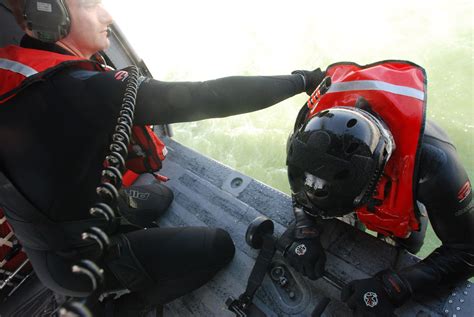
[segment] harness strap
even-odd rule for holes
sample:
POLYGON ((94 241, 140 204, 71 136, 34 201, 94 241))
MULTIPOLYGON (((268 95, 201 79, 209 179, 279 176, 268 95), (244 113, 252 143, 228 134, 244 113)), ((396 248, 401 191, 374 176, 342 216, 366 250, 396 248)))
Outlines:
POLYGON ((276 250, 276 242, 272 235, 263 235, 263 245, 257 258, 248 280, 246 291, 235 300, 232 297, 226 300, 226 304, 229 310, 239 317, 266 317, 265 313, 252 303, 253 296, 260 286, 270 265, 276 250))
POLYGON ((108 224, 106 220, 102 218, 93 218, 77 221, 56 223, 52 221, 43 214, 31 203, 19 191, 5 175, 3 172, 0 172, 0 207, 2 208, 9 223, 13 227, 15 234, 22 244, 24 246, 31 249, 45 251, 58 251, 73 248, 88 246, 95 243, 91 241, 81 239, 81 233, 92 226, 98 227, 107 232, 108 224))
POLYGON ((47 78, 68 67, 81 66, 98 71, 103 70, 103 66, 96 62, 87 60, 75 60, 65 61, 40 73, 28 66, 20 63, 5 59, 0 59, 0 69, 12 71, 25 77, 19 86, 0 94, 0 104, 5 102, 28 87, 47 78))
POLYGON ((252 298, 257 290, 260 286, 269 267, 276 250, 276 243, 274 238, 270 236, 265 236, 263 240, 263 246, 258 256, 255 264, 249 277, 247 286, 246 290, 243 295, 248 298, 252 298))

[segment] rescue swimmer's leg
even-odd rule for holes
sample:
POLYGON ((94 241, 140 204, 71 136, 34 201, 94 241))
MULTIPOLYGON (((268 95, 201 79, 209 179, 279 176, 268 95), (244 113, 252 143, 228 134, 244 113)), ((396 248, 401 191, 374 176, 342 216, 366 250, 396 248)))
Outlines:
MULTIPOLYGON (((118 317, 129 308, 144 306, 156 306, 167 303, 202 286, 208 281, 221 269, 232 260, 235 250, 232 240, 227 232, 221 229, 215 229, 203 227, 185 227, 181 228, 154 228, 136 231, 125 234, 133 254, 140 263, 147 276, 148 283, 144 283, 141 290, 138 284, 133 286, 132 293, 120 298, 115 304, 118 317)), ((113 264, 110 267, 117 280, 121 280, 126 274, 113 264)), ((126 281, 122 281, 123 286, 130 289, 126 281)))

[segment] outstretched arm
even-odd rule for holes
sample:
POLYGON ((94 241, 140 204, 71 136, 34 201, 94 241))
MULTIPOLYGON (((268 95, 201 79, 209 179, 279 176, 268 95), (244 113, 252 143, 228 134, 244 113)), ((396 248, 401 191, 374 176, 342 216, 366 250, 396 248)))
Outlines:
POLYGON ((304 87, 302 77, 298 75, 289 75, 285 76, 241 76, 229 77, 201 82, 165 82, 149 79, 142 83, 137 100, 136 123, 141 124, 155 124, 185 122, 218 117, 224 117, 258 110, 268 107, 303 91, 304 87))
MULTIPOLYGON (((273 76, 234 76, 200 82, 168 82, 160 81, 149 78, 142 78, 137 98, 135 117, 135 124, 162 124, 193 121, 211 118, 223 117, 255 111, 268 107, 304 91, 309 91, 323 79, 324 73, 319 68, 313 71, 298 71, 293 75, 273 76)), ((94 102, 101 100, 110 105, 120 105, 123 96, 127 75, 127 70, 104 72, 74 71, 58 78, 63 82, 67 81, 71 84, 80 84, 84 91, 94 102)))
POLYGON ((461 163, 454 147, 450 142, 445 133, 435 124, 428 122, 423 142, 422 154, 420 164, 420 178, 418 190, 418 200, 424 204, 428 212, 429 218, 435 232, 443 244, 422 261, 399 272, 410 284, 414 291, 428 290, 434 286, 441 284, 454 283, 474 276, 474 216, 471 186, 466 172, 461 163))
POLYGON ((394 309, 404 304, 413 294, 428 291, 439 286, 457 283, 474 275, 474 218, 471 187, 468 177, 458 158, 454 147, 443 132, 436 126, 431 123, 427 123, 423 143, 419 173, 418 200, 424 204, 428 212, 434 230, 444 244, 431 253, 428 257, 414 265, 397 272, 386 270, 380 272, 371 278, 354 281, 344 288, 341 294, 342 300, 347 302, 349 306, 359 312, 372 316, 393 316, 394 309))

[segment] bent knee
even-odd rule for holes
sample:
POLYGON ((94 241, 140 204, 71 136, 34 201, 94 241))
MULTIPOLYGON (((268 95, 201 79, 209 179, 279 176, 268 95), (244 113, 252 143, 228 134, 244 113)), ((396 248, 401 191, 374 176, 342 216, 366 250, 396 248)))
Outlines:
POLYGON ((229 263, 233 259, 235 252, 235 247, 232 239, 228 232, 220 228, 216 228, 214 231, 214 237, 212 243, 212 252, 217 265, 223 266, 229 263))

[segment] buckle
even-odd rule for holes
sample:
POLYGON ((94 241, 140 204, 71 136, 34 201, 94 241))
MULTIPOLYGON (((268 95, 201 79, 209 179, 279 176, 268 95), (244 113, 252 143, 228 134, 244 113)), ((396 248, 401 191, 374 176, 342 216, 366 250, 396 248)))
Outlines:
POLYGON ((243 294, 238 298, 240 299, 234 299, 232 296, 227 299, 225 303, 228 309, 229 310, 234 313, 238 317, 246 317, 248 316, 247 311, 248 308, 251 303, 251 299, 248 295, 243 294))

